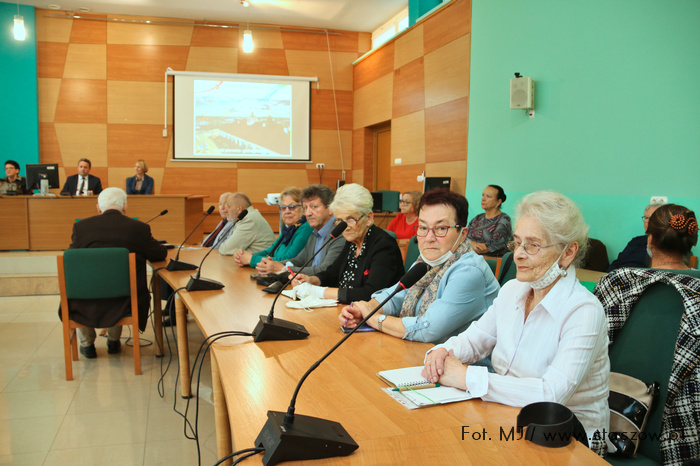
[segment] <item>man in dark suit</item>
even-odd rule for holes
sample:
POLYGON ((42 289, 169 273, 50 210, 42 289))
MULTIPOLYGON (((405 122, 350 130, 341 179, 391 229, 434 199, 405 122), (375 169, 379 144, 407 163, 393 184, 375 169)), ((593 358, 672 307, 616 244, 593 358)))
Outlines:
MULTIPOLYGON (((84 219, 74 224, 70 248, 88 248, 123 247, 136 254, 139 324, 141 330, 145 330, 150 304, 150 298, 146 277, 146 261, 163 261, 167 254, 166 248, 153 238, 149 225, 126 216, 126 194, 121 188, 106 188, 98 197, 98 215, 84 219)), ((120 338, 122 326, 113 326, 123 316, 130 315, 131 311, 128 298, 110 298, 95 300, 71 300, 70 304, 72 317, 75 321, 89 327, 77 329, 81 354, 88 358, 96 357, 94 327, 110 327, 108 331, 108 353, 112 354, 120 352, 120 338)))
POLYGON ((101 181, 98 177, 89 175, 91 168, 91 161, 86 158, 81 158, 78 163, 78 174, 67 177, 66 181, 61 191, 63 193, 69 193, 75 195, 88 195, 90 191, 91 194, 98 195, 102 192, 103 188, 102 189, 101 181))

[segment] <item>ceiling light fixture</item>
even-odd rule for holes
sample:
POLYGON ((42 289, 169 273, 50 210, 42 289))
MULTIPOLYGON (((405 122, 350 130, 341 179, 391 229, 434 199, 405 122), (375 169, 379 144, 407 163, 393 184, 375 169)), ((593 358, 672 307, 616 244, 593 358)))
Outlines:
MULTIPOLYGON (((243 53, 253 53, 254 45, 252 36, 252 32, 249 28, 249 9, 247 15, 246 29, 244 30, 243 41, 243 53)), ((249 7, 249 2, 246 0, 241 0, 241 5, 247 8, 249 7)))
POLYGON ((23 16, 19 15, 19 5, 17 2, 17 15, 14 16, 14 39, 20 41, 24 41, 26 37, 26 33, 23 16))

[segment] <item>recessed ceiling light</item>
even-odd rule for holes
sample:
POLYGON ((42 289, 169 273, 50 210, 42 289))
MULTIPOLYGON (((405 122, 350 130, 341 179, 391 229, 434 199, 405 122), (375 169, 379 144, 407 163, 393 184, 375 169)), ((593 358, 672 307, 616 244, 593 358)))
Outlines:
POLYGON ((76 10, 80 13, 87 13, 91 12, 91 8, 85 7, 81 7, 76 10))
POLYGON ((61 9, 60 5, 54 4, 49 4, 51 5, 47 5, 47 7, 48 9, 57 10, 61 9))

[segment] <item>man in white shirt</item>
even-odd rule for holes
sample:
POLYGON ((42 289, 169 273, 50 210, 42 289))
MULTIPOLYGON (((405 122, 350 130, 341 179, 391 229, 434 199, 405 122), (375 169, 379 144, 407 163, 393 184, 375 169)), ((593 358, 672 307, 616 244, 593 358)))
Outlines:
POLYGON ((100 179, 98 177, 89 175, 91 168, 91 161, 86 158, 81 158, 78 163, 78 174, 67 177, 66 181, 61 191, 62 193, 80 196, 83 195, 99 195, 103 190, 100 179))

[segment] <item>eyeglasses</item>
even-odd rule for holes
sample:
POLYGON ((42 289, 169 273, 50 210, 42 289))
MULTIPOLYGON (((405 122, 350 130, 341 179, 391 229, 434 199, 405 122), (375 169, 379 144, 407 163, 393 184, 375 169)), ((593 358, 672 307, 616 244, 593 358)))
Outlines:
POLYGON ((527 255, 536 255, 542 249, 549 248, 554 246, 557 244, 553 244, 546 246, 542 246, 532 243, 522 243, 515 241, 511 241, 506 245, 510 251, 515 252, 518 247, 522 247, 527 255))
POLYGON ((400 199, 399 204, 406 205, 412 204, 412 201, 402 200, 401 201, 400 199))
POLYGON ((448 233, 451 228, 461 228, 461 225, 443 226, 430 227, 419 225, 414 227, 417 236, 422 237, 427 236, 429 231, 433 231, 433 234, 437 237, 445 237, 448 233))
POLYGON ((356 219, 352 217, 346 218, 348 219, 343 219, 337 218, 334 223, 334 226, 338 226, 342 221, 346 222, 348 228, 352 228, 357 225, 357 224, 361 218, 362 219, 365 215, 361 215, 360 217, 356 219))
POLYGON ((299 204, 293 204, 291 205, 280 205, 278 206, 280 211, 288 210, 292 211, 302 206, 299 204))

